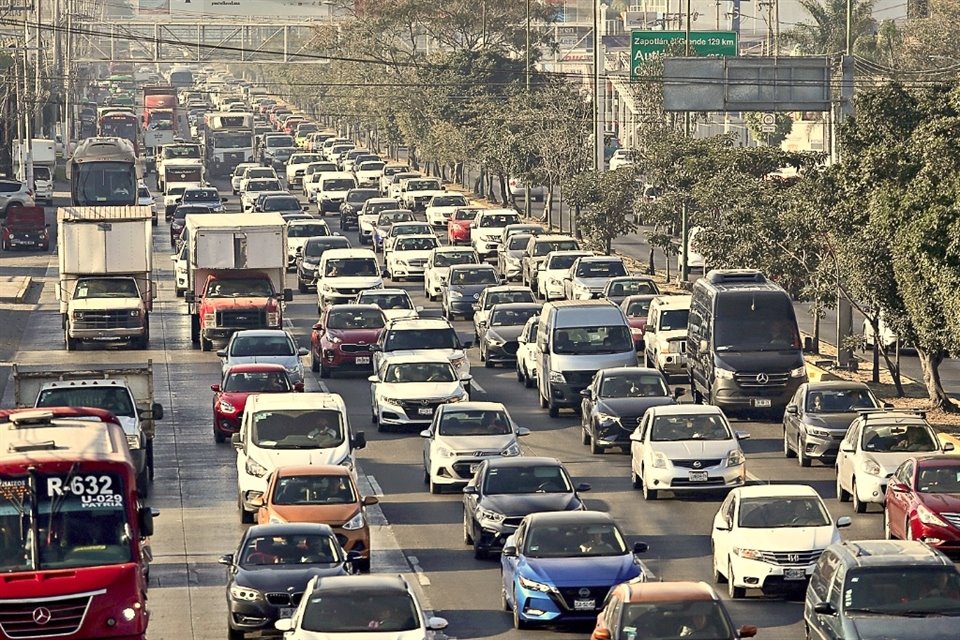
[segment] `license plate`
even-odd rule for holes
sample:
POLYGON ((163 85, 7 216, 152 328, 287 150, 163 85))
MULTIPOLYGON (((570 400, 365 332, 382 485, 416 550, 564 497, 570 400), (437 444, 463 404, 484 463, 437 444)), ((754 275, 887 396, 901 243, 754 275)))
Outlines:
POLYGON ((704 482, 708 481, 708 471, 691 471, 688 478, 690 482, 704 482))
POLYGON ((285 608, 280 608, 279 613, 279 618, 288 618, 292 617, 296 609, 292 607, 283 607, 285 608))
POLYGON ((356 364, 360 365, 363 364, 370 364, 371 360, 370 356, 358 356, 355 360, 356 364))
POLYGON ((753 407, 763 408, 767 408, 771 407, 771 400, 767 399, 753 399, 753 407))
POLYGON ((433 415, 433 408, 429 407, 422 407, 418 409, 418 414, 421 415, 433 415))
POLYGON ((593 610, 596 608, 594 599, 578 599, 574 601, 574 609, 580 611, 589 610, 593 610))
POLYGON ((784 569, 784 580, 789 581, 797 581, 804 580, 806 576, 805 570, 801 569, 784 569))

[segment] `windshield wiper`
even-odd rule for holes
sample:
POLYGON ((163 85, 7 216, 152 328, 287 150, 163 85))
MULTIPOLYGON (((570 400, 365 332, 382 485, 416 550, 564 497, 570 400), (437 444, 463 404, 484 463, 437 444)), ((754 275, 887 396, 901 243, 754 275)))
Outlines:
POLYGON ((900 613, 892 611, 865 607, 848 607, 845 612, 861 613, 879 615, 897 615, 900 613))

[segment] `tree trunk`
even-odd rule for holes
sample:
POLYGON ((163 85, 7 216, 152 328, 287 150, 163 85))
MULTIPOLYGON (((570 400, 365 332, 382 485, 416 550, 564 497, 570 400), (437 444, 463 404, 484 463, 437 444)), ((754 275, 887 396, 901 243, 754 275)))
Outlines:
POLYGON ((815 307, 816 311, 814 314, 814 331, 812 340, 813 354, 819 354, 820 352, 819 346, 821 331, 820 332, 821 321, 821 316, 819 302, 815 302, 815 307))
POLYGON ((503 174, 499 175, 500 189, 502 196, 502 204, 506 206, 507 205, 512 203, 515 209, 515 201, 513 201, 512 195, 509 189, 508 183, 506 178, 503 174))
POLYGON ((943 361, 943 353, 939 351, 935 352, 918 347, 917 351, 923 374, 924 382, 932 405, 946 412, 953 413, 960 411, 960 407, 954 404, 944 389, 940 375, 939 367, 943 361))
POLYGON ((655 257, 654 252, 655 250, 653 246, 649 246, 649 254, 647 274, 651 275, 655 275, 655 257))
POLYGON ((477 178, 474 183, 474 194, 479 197, 482 197, 484 193, 484 186, 486 174, 486 169, 484 165, 481 165, 477 178))
MULTIPOLYGON (((891 359, 883 346, 879 328, 879 316, 867 317, 867 320, 870 325, 874 338, 874 355, 876 360, 877 351, 882 355, 885 365, 890 373, 897 392, 897 397, 904 397, 904 393, 901 374, 899 368, 891 359)), ((876 381, 879 381, 879 371, 877 370, 876 377, 876 381)))

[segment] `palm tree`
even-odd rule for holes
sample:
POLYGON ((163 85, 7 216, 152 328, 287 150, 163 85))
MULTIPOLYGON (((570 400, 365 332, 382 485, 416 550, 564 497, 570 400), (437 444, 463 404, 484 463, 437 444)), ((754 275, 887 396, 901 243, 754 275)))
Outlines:
POLYGON ((846 51, 846 18, 848 1, 853 3, 851 33, 854 45, 859 38, 866 36, 873 38, 878 26, 872 16, 873 8, 873 0, 821 0, 798 0, 801 6, 813 20, 812 24, 805 22, 799 24, 785 34, 785 39, 795 45, 799 53, 807 55, 832 54, 846 51))

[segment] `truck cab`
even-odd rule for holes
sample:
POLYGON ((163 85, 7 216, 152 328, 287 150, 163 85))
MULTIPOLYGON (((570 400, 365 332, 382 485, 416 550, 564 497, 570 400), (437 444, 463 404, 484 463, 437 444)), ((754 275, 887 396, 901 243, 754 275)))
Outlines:
POLYGON ((68 351, 75 350, 79 343, 86 340, 101 341, 112 341, 127 340, 136 348, 147 349, 149 338, 148 313, 136 278, 127 276, 79 277, 69 302, 66 323, 66 342, 68 351))

